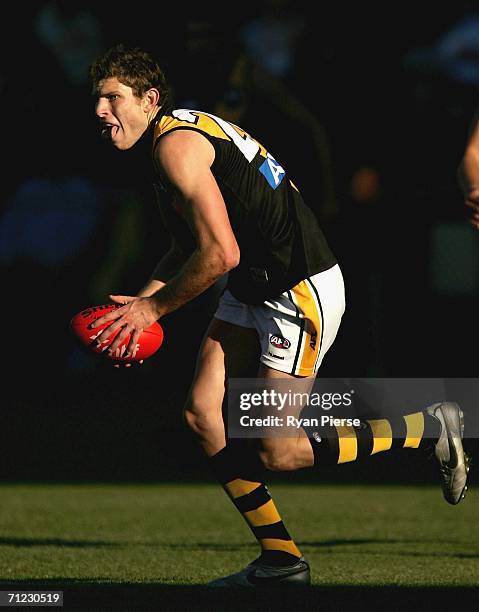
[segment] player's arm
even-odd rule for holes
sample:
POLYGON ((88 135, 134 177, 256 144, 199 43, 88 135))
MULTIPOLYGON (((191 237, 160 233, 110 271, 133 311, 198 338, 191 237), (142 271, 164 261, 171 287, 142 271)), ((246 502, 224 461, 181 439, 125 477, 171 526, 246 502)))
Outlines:
POLYGON ((187 222, 195 237, 196 247, 179 272, 163 287, 152 296, 155 300, 159 317, 176 309, 205 291, 227 272, 239 264, 239 248, 230 223, 225 203, 217 183, 211 171, 211 166, 214 160, 214 148, 206 138, 197 132, 186 130, 180 130, 163 137, 156 150, 157 161, 177 192, 177 205, 181 214, 187 222))
POLYGON ((458 182, 464 196, 464 203, 471 209, 470 222, 476 229, 479 229, 479 116, 476 116, 470 133, 462 159, 457 172, 458 182))
POLYGON ((106 342, 113 333, 120 330, 109 348, 113 353, 126 336, 130 334, 129 350, 137 341, 142 330, 166 314, 175 310, 202 293, 227 272, 238 265, 240 255, 239 248, 230 223, 225 203, 217 183, 211 171, 211 166, 214 160, 214 148, 204 136, 191 130, 179 130, 165 136, 160 140, 156 151, 157 161, 178 193, 178 203, 181 213, 188 223, 196 239, 196 248, 178 272, 152 295, 145 297, 112 296, 115 301, 127 302, 124 306, 96 320, 92 328, 99 326, 109 321, 113 321, 97 339, 99 343, 106 342))

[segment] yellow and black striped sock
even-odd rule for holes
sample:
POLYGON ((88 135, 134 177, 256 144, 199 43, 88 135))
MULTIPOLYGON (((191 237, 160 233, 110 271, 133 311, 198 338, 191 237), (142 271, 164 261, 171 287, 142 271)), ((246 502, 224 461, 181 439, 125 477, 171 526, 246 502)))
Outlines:
POLYGON ((280 516, 266 485, 261 481, 260 470, 252 467, 254 459, 245 454, 242 456, 229 444, 211 458, 214 473, 237 508, 244 518, 261 547, 261 559, 264 563, 275 566, 291 565, 296 563, 302 554, 288 532, 280 516))
POLYGON ((343 426, 333 426, 314 435, 308 434, 314 455, 314 465, 324 465, 339 464, 354 461, 373 455, 379 452, 402 448, 409 448, 416 449, 428 447, 439 438, 441 425, 437 418, 422 411, 406 415, 384 419, 377 419, 361 420, 361 427, 343 426))

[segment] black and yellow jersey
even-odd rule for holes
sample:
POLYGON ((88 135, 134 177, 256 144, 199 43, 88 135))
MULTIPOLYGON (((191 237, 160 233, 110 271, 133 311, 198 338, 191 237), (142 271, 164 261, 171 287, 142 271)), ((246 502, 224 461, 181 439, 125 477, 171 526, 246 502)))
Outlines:
MULTIPOLYGON (((187 129, 200 132, 213 144, 215 156, 211 169, 225 201, 231 225, 240 249, 240 264, 228 274, 228 288, 237 299, 247 304, 257 304, 292 287, 303 279, 330 268, 337 263, 313 212, 305 203, 299 191, 289 178, 283 166, 266 150, 264 146, 239 127, 212 114, 189 109, 178 109, 159 117, 154 127, 153 152, 161 137, 174 130, 187 129)), ((162 211, 170 230, 185 250, 194 249, 194 239, 186 223, 171 205, 162 211)), ((171 185, 165 184, 165 179, 156 168, 156 179, 166 192, 172 193, 171 185)))

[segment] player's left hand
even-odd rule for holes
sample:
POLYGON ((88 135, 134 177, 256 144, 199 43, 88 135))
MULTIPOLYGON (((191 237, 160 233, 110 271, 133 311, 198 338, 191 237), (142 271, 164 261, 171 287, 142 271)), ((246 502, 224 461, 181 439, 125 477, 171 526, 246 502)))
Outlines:
POLYGON ((479 190, 475 189, 469 192, 466 197, 464 201, 465 206, 471 209, 469 213, 468 221, 472 225, 477 229, 479 229, 479 190))
POLYGON ((137 362, 128 362, 122 363, 124 362, 115 363, 114 362, 113 367, 118 368, 116 369, 123 368, 130 368, 134 366, 141 365, 144 363, 144 360, 141 360, 137 362))
POLYGON ((125 356, 131 354, 139 339, 141 332, 147 328, 159 318, 157 309, 155 306, 155 301, 149 297, 137 297, 118 295, 109 295, 110 299, 114 302, 122 305, 122 307, 116 309, 95 320, 90 327, 93 329, 111 321, 112 323, 106 327, 96 339, 99 347, 108 343, 108 339, 116 332, 120 330, 112 342, 106 349, 109 354, 114 354, 116 350, 122 342, 128 335, 130 336, 126 351, 125 356))

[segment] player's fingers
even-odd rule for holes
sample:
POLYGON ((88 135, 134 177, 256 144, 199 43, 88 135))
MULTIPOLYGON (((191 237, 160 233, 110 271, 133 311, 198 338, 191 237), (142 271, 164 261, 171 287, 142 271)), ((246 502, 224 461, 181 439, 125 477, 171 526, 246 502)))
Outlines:
POLYGON ((463 201, 466 206, 475 210, 479 210, 479 203, 477 200, 469 198, 467 198, 463 201))
POLYGON ((129 356, 133 355, 136 351, 137 344, 141 333, 141 330, 136 329, 131 333, 130 338, 129 343, 128 343, 125 356, 129 357, 129 356))
POLYGON ((123 313, 121 308, 118 308, 96 319, 90 323, 89 328, 92 329, 96 328, 110 321, 113 321, 121 317, 123 313))
POLYGON ((118 369, 122 367, 131 367, 132 364, 128 362, 129 363, 115 363, 113 367, 118 368, 118 369))
POLYGON ((112 335, 113 337, 124 324, 120 321, 116 321, 112 323, 99 333, 95 340, 97 347, 101 347, 104 343, 105 345, 112 341, 112 335))
POLYGON ((130 332, 128 325, 125 323, 118 333, 114 338, 108 348, 108 353, 111 355, 115 354, 115 353, 121 344, 128 336, 130 332))
POLYGON ((124 305, 136 299, 136 298, 131 296, 117 295, 109 295, 109 298, 116 303, 119 303, 124 305))
POLYGON ((97 348, 102 350, 102 352, 108 349, 109 345, 112 340, 112 336, 116 333, 111 331, 111 326, 112 325, 108 326, 100 332, 98 334, 92 341, 91 345, 97 348))

